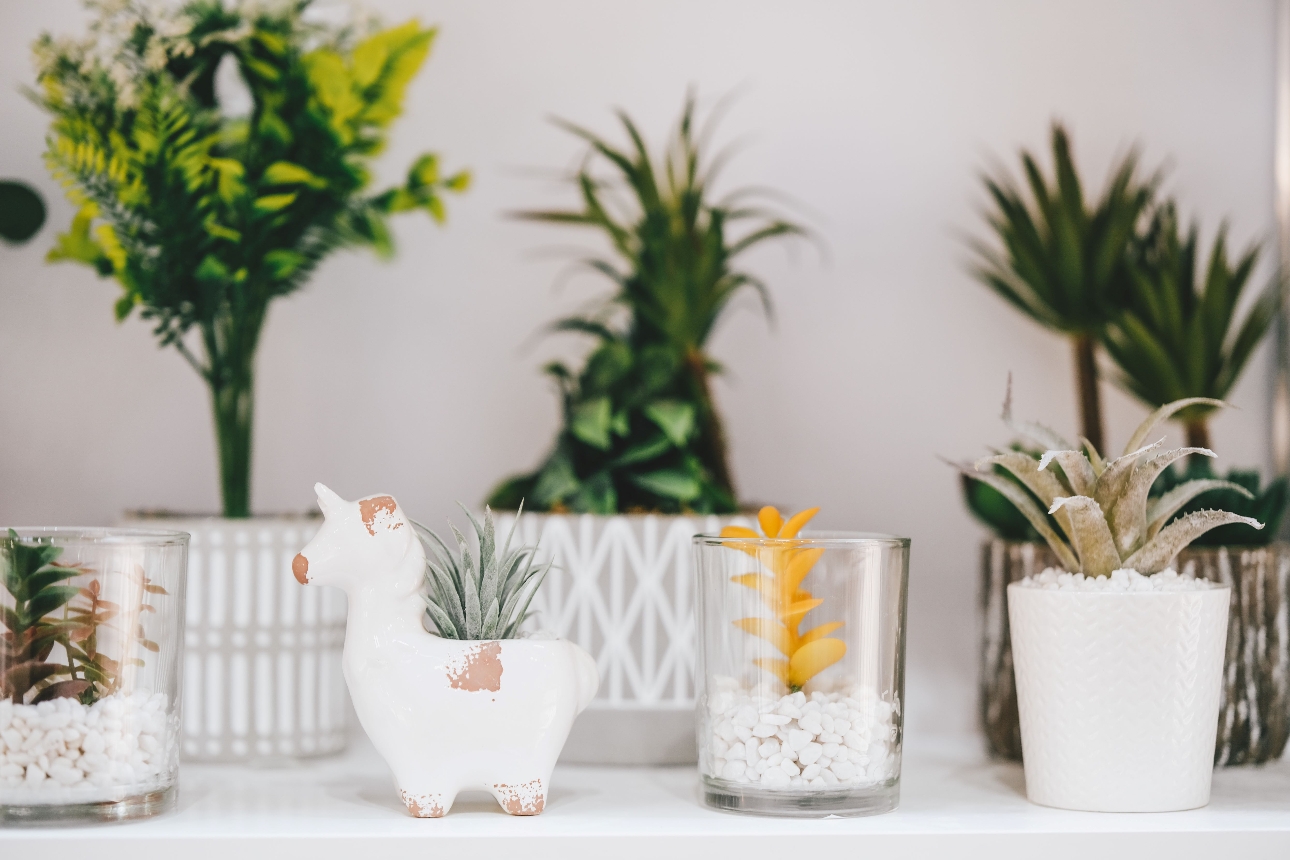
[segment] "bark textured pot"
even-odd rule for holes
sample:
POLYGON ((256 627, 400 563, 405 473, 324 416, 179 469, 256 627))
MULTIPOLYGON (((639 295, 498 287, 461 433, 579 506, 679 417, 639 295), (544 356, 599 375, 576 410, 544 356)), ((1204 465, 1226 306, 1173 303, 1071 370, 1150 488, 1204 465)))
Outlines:
POLYGON ((291 573, 291 559, 312 538, 322 521, 317 516, 284 516, 235 519, 131 513, 129 522, 155 524, 190 534, 182 742, 182 756, 189 761, 266 763, 342 752, 346 744, 348 701, 341 671, 346 605, 345 594, 337 589, 301 590, 291 573))
POLYGON ((1014 584, 1007 588, 1028 798, 1038 804, 1066 809, 1115 812, 1175 811, 1203 806, 1209 802, 1230 593, 1227 587, 1181 592, 1115 593, 1053 591, 1014 584))
MULTIPOLYGON (((694 764, 697 760, 694 726, 695 702, 695 645, 691 538, 698 533, 717 533, 725 524, 756 526, 748 516, 564 515, 525 513, 520 519, 515 540, 539 545, 538 560, 555 562, 533 605, 538 626, 578 644, 595 658, 602 681, 598 694, 575 724, 561 758, 563 762, 598 764, 694 764)), ((506 534, 514 520, 514 513, 496 514, 498 534, 506 534)))
POLYGON ((303 584, 331 585, 344 589, 350 598, 343 670, 361 725, 393 771, 401 799, 415 817, 442 817, 462 789, 486 789, 512 816, 542 813, 553 768, 574 720, 594 696, 598 682, 595 663, 587 653, 572 643, 554 638, 469 641, 443 639, 424 630, 422 589, 426 567, 423 547, 392 497, 381 495, 349 503, 318 484, 325 525, 293 561, 294 576, 303 584))
MULTIPOLYGON (((1179 572, 1231 586, 1232 592, 1215 759, 1219 766, 1259 764, 1280 759, 1290 737, 1290 544, 1276 543, 1266 547, 1188 548, 1174 562, 1179 572)), ((989 540, 982 545, 979 600, 981 631, 979 715, 989 755, 1000 760, 1022 761, 1021 740, 1005 590, 1009 584, 1059 563, 1045 544, 989 540)))

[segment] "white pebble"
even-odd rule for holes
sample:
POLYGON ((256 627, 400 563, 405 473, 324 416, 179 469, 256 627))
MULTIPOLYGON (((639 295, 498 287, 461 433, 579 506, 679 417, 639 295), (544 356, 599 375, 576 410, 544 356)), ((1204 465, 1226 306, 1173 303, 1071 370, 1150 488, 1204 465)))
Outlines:
POLYGON ((821 772, 821 768, 816 764, 810 764, 802 769, 802 776, 809 781, 816 779, 821 772))
POLYGON ((721 774, 723 778, 730 780, 737 780, 743 777, 747 768, 746 762, 739 760, 733 760, 726 763, 723 768, 721 774))
POLYGON ((855 766, 848 762, 844 761, 835 761, 831 768, 832 772, 838 777, 838 779, 844 781, 852 779, 856 774, 855 766))
POLYGON ((763 723, 758 723, 752 730, 752 735, 761 738, 766 738, 775 735, 776 730, 774 726, 763 723))
POLYGON ((793 717, 775 713, 764 713, 760 715, 760 719, 763 724, 767 724, 775 726, 784 726, 792 722, 793 717))
POLYGON ((761 744, 758 751, 761 756, 767 758, 780 752, 780 745, 777 740, 771 739, 761 744))
POLYGON ((780 763, 780 768, 790 777, 798 776, 801 772, 797 766, 793 762, 785 760, 780 763))
POLYGON ((815 763, 822 756, 823 747, 819 744, 812 742, 803 747, 798 753, 798 760, 802 763, 808 765, 815 763))
POLYGON ((793 729, 788 732, 788 737, 789 745, 793 750, 800 751, 812 742, 813 737, 811 733, 807 731, 799 729, 793 729))

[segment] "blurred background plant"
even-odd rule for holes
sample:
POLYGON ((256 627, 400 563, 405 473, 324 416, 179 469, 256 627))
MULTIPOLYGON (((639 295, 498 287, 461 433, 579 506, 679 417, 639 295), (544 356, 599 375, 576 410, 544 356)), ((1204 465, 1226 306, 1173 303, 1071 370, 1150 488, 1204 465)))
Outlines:
POLYGON ((46 216, 46 208, 40 194, 24 183, 13 180, 0 180, 0 240, 12 244, 21 244, 32 238, 44 224, 46 216))
POLYGON ((465 190, 469 174, 442 175, 435 155, 418 157, 401 186, 371 193, 370 161, 385 147, 388 128, 401 111, 405 89, 428 55, 435 32, 413 21, 390 29, 324 24, 309 17, 309 0, 277 3, 197 1, 165 7, 129 0, 87 4, 93 15, 87 39, 42 37, 34 44, 38 87, 30 96, 53 116, 45 161, 78 210, 68 231, 60 235, 48 259, 82 262, 123 287, 115 312, 120 321, 137 307, 163 345, 176 348, 210 387, 218 445, 223 515, 249 517, 255 356, 270 302, 300 288, 329 253, 344 246, 366 246, 387 257, 393 251, 387 215, 419 209, 443 221, 442 192, 465 190))
POLYGON ((1073 158, 1068 133, 1059 122, 1050 129, 1054 177, 1047 179, 1030 152, 1022 149, 1021 160, 1029 198, 1005 172, 983 178, 994 208, 985 215, 998 241, 995 246, 974 239, 970 244, 978 259, 972 269, 974 276, 1032 319, 1070 339, 1075 359, 1082 434, 1099 452, 1105 448, 1097 362, 1097 346, 1102 329, 1123 304, 1131 282, 1127 253, 1158 184, 1157 175, 1143 180, 1137 176, 1138 157, 1133 151, 1116 163, 1101 198, 1090 208, 1085 201, 1083 189, 1073 158))
MULTIPOLYGON (((1175 202, 1167 199, 1155 208, 1147 228, 1130 247, 1131 283, 1123 305, 1102 332, 1107 353, 1119 368, 1118 384, 1151 408, 1189 396, 1226 400, 1272 323, 1280 305, 1280 280, 1275 276, 1241 315, 1238 311, 1259 258, 1260 246, 1252 245, 1230 261, 1226 225, 1219 227, 1206 262, 1200 260, 1199 229, 1194 222, 1183 236, 1175 202)), ((1178 516, 1208 508, 1227 509, 1267 524, 1261 531, 1239 524, 1220 527, 1196 540, 1195 545, 1265 545, 1275 539, 1286 506, 1287 479, 1279 476, 1264 487, 1256 470, 1234 469, 1224 477, 1255 494, 1252 500, 1230 490, 1213 490, 1194 499, 1178 516)), ((1163 473, 1151 492, 1159 496, 1185 480, 1217 477, 1209 458, 1191 457, 1163 473)), ((1200 405, 1181 411, 1174 419, 1183 425, 1188 446, 1211 448, 1209 420, 1216 407, 1200 405)))
POLYGON ((711 378, 722 371, 705 347, 733 297, 749 289, 756 292, 769 315, 770 299, 762 280, 732 266, 737 256, 770 239, 805 235, 804 229, 756 203, 757 190, 745 188, 713 200, 711 186, 729 151, 707 158, 705 148, 712 127, 695 128, 695 101, 690 96, 662 159, 654 160, 637 127, 624 112, 618 115, 631 144, 620 149, 590 131, 563 121, 558 125, 590 144, 589 154, 573 180, 583 204, 577 209, 518 212, 520 218, 550 224, 584 226, 601 233, 609 242, 614 256, 589 258, 581 262, 612 281, 616 290, 595 313, 559 320, 551 330, 589 335, 597 342, 580 372, 556 361, 544 368, 559 387, 564 421, 551 454, 535 472, 506 479, 489 496, 491 506, 514 510, 523 498, 533 510, 593 512, 732 512, 738 507, 724 427, 711 390, 711 378), (606 161, 613 178, 603 178, 593 170, 606 161), (737 236, 729 235, 736 225, 747 227, 737 236))

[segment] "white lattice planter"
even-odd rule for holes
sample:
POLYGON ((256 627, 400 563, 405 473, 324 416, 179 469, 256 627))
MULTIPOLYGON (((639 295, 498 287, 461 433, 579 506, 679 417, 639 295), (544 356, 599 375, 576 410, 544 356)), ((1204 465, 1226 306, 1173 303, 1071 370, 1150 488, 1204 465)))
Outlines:
POLYGON ((341 671, 346 611, 346 595, 336 588, 303 589, 291 574, 291 559, 315 535, 322 519, 302 516, 259 517, 246 520, 164 517, 165 527, 191 533, 183 695, 182 755, 193 761, 264 761, 338 753, 345 747, 348 698, 341 671))
MULTIPOLYGON (((580 645, 596 659, 600 676, 599 694, 575 724, 560 760, 568 762, 618 764, 693 763, 696 759, 694 716, 694 629, 691 537, 699 533, 716 533, 726 524, 754 525, 749 517, 637 515, 614 516, 523 514, 515 539, 540 544, 538 560, 553 559, 555 564, 532 606, 539 615, 529 626, 549 630, 580 645)), ((507 534, 515 515, 503 513, 497 516, 498 535, 507 534)))

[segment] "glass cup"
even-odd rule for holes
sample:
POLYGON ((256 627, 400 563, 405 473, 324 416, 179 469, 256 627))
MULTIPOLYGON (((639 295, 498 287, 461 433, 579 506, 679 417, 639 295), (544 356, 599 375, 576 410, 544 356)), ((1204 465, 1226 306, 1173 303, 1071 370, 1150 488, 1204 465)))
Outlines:
POLYGON ((705 802, 715 808, 756 814, 809 817, 870 815, 895 810, 899 800, 909 539, 877 534, 819 532, 792 539, 739 538, 699 535, 694 538, 697 597, 697 739, 705 802))
POLYGON ((182 532, 113 529, 24 528, 0 530, 0 771, 0 823, 116 820, 143 817, 169 809, 176 799, 181 673, 188 535, 182 532))

